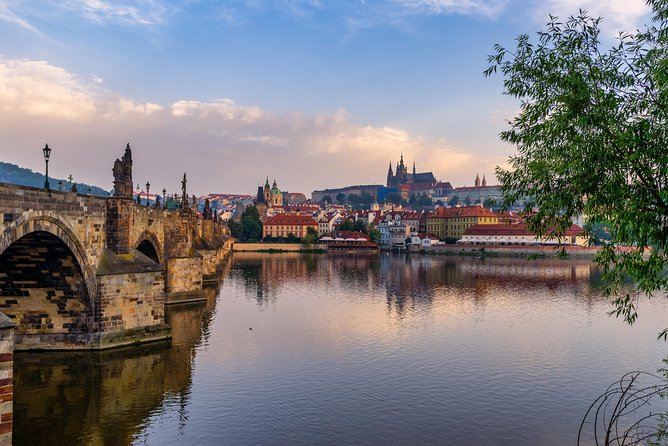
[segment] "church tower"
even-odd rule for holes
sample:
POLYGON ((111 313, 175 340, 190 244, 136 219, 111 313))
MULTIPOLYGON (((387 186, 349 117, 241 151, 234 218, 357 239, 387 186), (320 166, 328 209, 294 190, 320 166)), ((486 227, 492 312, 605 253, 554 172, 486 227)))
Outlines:
POLYGON ((482 187, 486 187, 487 185, 487 183, 485 175, 483 175, 482 183, 482 187))
POLYGON ((476 188, 480 187, 480 179, 478 174, 477 173, 474 184, 476 188))
POLYGON ((267 176, 266 181, 264 187, 264 193, 265 201, 266 203, 270 203, 270 186, 268 181, 268 177, 267 176))
POLYGON ((391 187, 393 186, 394 176, 392 169, 391 162, 390 160, 387 177, 387 187, 391 187))

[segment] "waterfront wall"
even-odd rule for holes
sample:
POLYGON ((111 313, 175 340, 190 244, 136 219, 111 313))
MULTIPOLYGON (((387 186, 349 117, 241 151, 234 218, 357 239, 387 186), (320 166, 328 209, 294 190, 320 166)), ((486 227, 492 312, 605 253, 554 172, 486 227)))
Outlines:
POLYGON ((270 251, 268 250, 276 251, 295 252, 313 250, 318 250, 327 251, 327 246, 325 245, 316 244, 309 246, 305 246, 300 243, 234 243, 233 248, 233 252, 247 252, 270 251))
MULTIPOLYGON (((529 255, 553 256, 558 254, 559 249, 551 246, 517 246, 483 245, 438 245, 422 249, 423 252, 430 254, 459 255, 488 255, 511 256, 531 256, 529 255)), ((600 248, 594 247, 570 246, 565 246, 565 251, 570 257, 593 258, 600 248)))

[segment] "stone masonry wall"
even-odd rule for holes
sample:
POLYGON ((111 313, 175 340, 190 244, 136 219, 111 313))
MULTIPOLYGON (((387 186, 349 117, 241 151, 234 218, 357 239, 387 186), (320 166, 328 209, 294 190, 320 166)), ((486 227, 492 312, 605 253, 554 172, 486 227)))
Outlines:
POLYGON ((156 325, 164 323, 164 271, 152 271, 151 272, 133 273, 98 276, 98 293, 101 311, 100 320, 100 331, 105 332, 114 332, 148 326, 156 325))
POLYGON ((177 218, 178 214, 176 211, 170 211, 154 207, 140 206, 134 206, 131 218, 130 246, 134 248, 141 242, 146 233, 152 234, 156 239, 159 246, 155 246, 156 250, 163 251, 158 253, 160 258, 164 259, 165 233, 165 222, 177 218))
POLYGON ((0 243, 0 252, 4 251, 14 240, 24 234, 26 229, 24 223, 30 220, 48 220, 57 221, 71 231, 82 247, 88 264, 81 267, 94 271, 105 248, 106 236, 104 229, 106 214, 106 199, 68 192, 52 191, 48 192, 44 189, 0 183, 0 209, 5 235, 0 243), (17 227, 24 224, 23 228, 17 227))
POLYGON ((0 313, 0 446, 11 446, 12 442, 13 410, 13 361, 14 339, 14 325, 6 316, 0 313))
POLYGON ((188 293, 197 292, 202 289, 203 271, 203 259, 200 255, 196 257, 172 258, 166 260, 167 264, 167 293, 188 293))

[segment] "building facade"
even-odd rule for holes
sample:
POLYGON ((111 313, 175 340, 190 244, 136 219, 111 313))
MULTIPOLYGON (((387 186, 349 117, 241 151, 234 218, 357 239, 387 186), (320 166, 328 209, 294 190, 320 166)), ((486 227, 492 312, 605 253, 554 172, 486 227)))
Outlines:
POLYGON ((467 207, 439 208, 427 217, 427 232, 436 235, 442 240, 447 238, 460 239, 468 228, 474 225, 498 224, 498 215, 490 210, 480 206, 465 206, 467 207))
POLYGON ((318 223, 312 217, 303 215, 280 214, 266 218, 262 226, 263 238, 269 237, 276 238, 287 238, 291 234, 297 238, 303 238, 307 233, 309 227, 313 228, 316 232, 318 229, 318 223))

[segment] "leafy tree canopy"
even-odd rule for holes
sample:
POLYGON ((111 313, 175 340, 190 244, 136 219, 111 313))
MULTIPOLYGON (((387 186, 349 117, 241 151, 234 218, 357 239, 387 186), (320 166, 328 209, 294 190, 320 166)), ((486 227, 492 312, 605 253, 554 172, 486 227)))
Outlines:
POLYGON ((664 291, 668 288, 667 266, 668 216, 668 0, 648 0, 653 12, 653 23, 642 31, 623 33, 611 48, 603 48, 600 40, 599 19, 590 17, 583 11, 562 23, 553 17, 534 42, 528 35, 519 35, 515 50, 496 45, 489 61, 486 77, 498 71, 503 75, 505 94, 520 100, 520 111, 500 138, 516 146, 518 153, 509 159, 510 170, 497 169, 505 204, 524 200, 528 226, 540 235, 553 230, 560 234, 570 226, 573 218, 584 215, 593 226, 606 222, 610 241, 599 240, 595 231, 587 233, 603 246, 595 261, 604 267, 607 293, 616 296, 614 313, 632 323, 636 320, 637 297, 664 291), (621 287, 624 276, 628 276, 635 282, 631 289, 621 287), (637 247, 637 250, 618 250, 619 246, 637 247))

